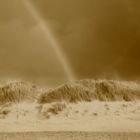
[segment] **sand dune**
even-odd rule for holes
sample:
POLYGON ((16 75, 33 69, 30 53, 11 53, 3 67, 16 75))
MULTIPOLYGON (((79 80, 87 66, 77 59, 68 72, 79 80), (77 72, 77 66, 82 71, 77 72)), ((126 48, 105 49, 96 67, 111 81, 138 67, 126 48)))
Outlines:
POLYGON ((105 80, 81 80, 71 83, 67 83, 53 89, 43 89, 37 86, 30 83, 21 81, 11 82, 4 84, 0 86, 0 103, 13 102, 18 102, 30 99, 30 100, 34 101, 36 98, 39 103, 49 103, 58 101, 75 102, 81 101, 85 101, 89 102, 94 100, 105 101, 129 101, 140 100, 140 82, 138 81, 125 81, 105 80))
POLYGON ((73 83, 64 84, 54 89, 49 90, 40 88, 31 84, 22 82, 17 82, 1 85, 0 90, 0 125, 1 123, 0 131, 2 132, 21 131, 19 132, 28 131, 97 131, 126 132, 140 132, 140 86, 139 82, 116 81, 100 80, 84 80, 80 81, 77 81, 73 83))

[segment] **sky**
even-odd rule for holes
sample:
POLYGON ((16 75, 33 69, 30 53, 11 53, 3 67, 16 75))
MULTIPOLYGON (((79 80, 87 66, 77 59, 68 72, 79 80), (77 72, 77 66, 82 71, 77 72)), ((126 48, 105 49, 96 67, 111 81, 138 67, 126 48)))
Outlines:
MULTIPOLYGON (((140 12, 140 1, 136 0, 111 0, 107 1, 101 0, 60 0, 62 1, 54 0, 31 0, 32 4, 43 19, 49 26, 60 45, 73 72, 77 79, 98 78, 120 79, 133 80, 140 80, 140 12)), ((52 48, 51 48, 49 43, 44 36, 38 25, 21 0, 0 0, 0 78, 24 78, 31 81, 40 82, 50 84, 59 84, 68 81, 64 71, 64 70, 52 48)))

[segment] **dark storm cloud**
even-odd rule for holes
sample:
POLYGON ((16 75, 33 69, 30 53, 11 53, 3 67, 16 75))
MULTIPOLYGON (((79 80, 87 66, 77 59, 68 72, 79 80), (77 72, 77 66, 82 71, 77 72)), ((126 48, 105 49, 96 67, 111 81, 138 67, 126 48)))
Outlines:
POLYGON ((115 0, 111 1, 97 0, 73 0, 69 1, 63 0, 61 2, 56 0, 48 1, 41 0, 39 1, 35 0, 34 2, 46 19, 50 18, 55 19, 63 26, 58 27, 53 26, 58 35, 61 41, 63 48, 69 57, 77 74, 81 77, 93 77, 108 76, 112 77, 117 75, 124 78, 135 78, 140 76, 140 68, 139 64, 140 56, 140 2, 136 0, 115 0))
MULTIPOLYGON (((136 0, 111 0, 107 1, 101 0, 60 0, 62 1, 54 0, 33 0, 31 1, 52 28, 62 47, 75 71, 76 75, 80 78, 105 77, 120 77, 128 79, 136 78, 140 77, 140 68, 139 64, 140 56, 140 1, 136 0)), ((0 76, 16 75, 19 76, 43 79, 48 78, 63 77, 63 70, 49 45, 43 36, 38 26, 26 9, 19 0, 5 0, 0 2, 0 76)))

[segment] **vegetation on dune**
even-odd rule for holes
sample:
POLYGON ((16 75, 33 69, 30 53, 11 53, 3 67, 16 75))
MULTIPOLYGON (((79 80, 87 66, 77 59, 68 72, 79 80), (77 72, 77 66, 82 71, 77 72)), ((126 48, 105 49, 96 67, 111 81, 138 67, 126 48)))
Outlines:
POLYGON ((91 101, 95 100, 104 101, 122 101, 120 100, 128 101, 139 100, 140 98, 140 84, 137 82, 120 81, 106 80, 83 80, 73 83, 65 84, 61 86, 44 93, 39 96, 38 101, 40 103, 48 103, 62 101, 72 102, 85 101, 91 101))
POLYGON ((93 94, 89 89, 85 88, 80 85, 74 84, 76 85, 66 84, 64 85, 63 85, 57 88, 44 93, 40 95, 39 99, 38 97, 38 102, 41 103, 48 103, 60 101, 75 102, 84 100, 87 101, 92 101, 93 95, 93 94))
POLYGON ((11 104, 9 103, 4 103, 6 104, 2 104, 0 107, 0 119, 4 119, 11 111, 10 108, 11 104))
POLYGON ((7 84, 3 85, 0 86, 0 104, 6 103, 9 102, 18 102, 28 100, 33 100, 37 99, 38 103, 46 103, 59 102, 64 101, 74 103, 81 101, 85 101, 89 102, 94 100, 105 101, 122 101, 120 100, 128 101, 139 100, 140 98, 140 83, 138 82, 119 81, 107 80, 80 80, 73 83, 70 83, 64 84, 54 89, 42 91, 41 88, 39 88, 29 83, 25 82, 11 82, 7 84))
MULTIPOLYGON (((0 86, 0 119, 2 119, 9 116, 12 112, 16 113, 17 112, 17 116, 23 113, 26 117, 27 112, 37 113, 35 112, 38 107, 38 115, 41 117, 49 118, 52 116, 58 115, 61 113, 67 113, 64 115, 70 115, 66 112, 75 104, 70 104, 73 103, 79 103, 77 104, 76 105, 78 108, 78 104, 80 104, 79 109, 82 104, 82 109, 83 107, 89 104, 87 102, 91 103, 96 100, 101 101, 131 101, 140 100, 140 83, 138 82, 119 81, 107 80, 81 80, 71 83, 64 84, 54 89, 48 90, 43 91, 42 89, 35 86, 29 83, 25 82, 11 82, 0 86), (36 102, 30 102, 31 104, 30 103, 25 101, 38 101, 36 102), (86 103, 87 104, 83 104, 81 103, 86 103), (36 109, 35 104, 37 107, 36 109), (31 110, 28 109, 30 108, 31 110), (25 110, 27 109, 28 111, 25 110)), ((105 108, 106 110, 110 110, 110 109, 106 104, 105 108)), ((93 115, 96 116, 98 115, 97 112, 93 112, 93 115)), ((77 110, 74 110, 75 113, 78 114, 77 110)), ((94 104, 91 104, 92 108, 94 107, 94 104)), ((125 105, 122 106, 125 107, 125 105)), ((87 108, 89 107, 88 105, 87 108)))
POLYGON ((40 115, 42 115, 44 117, 49 119, 50 117, 54 115, 58 115, 60 113, 65 109, 67 108, 67 104, 63 102, 53 102, 53 103, 42 105, 44 106, 41 105, 38 109, 40 110, 38 110, 40 115))
POLYGON ((26 100, 30 99, 28 100, 30 100, 35 98, 38 92, 38 91, 37 87, 29 83, 21 82, 11 82, 9 83, 4 85, 0 87, 0 103, 13 102, 18 102, 26 100))

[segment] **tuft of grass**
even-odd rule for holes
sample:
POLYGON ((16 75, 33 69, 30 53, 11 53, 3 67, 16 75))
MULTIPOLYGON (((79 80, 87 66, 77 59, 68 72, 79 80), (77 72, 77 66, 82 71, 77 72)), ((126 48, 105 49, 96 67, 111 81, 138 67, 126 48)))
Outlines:
POLYGON ((9 107, 10 106, 12 105, 10 104, 4 104, 0 106, 0 118, 5 118, 11 111, 9 107))
POLYGON ((0 87, 0 104, 6 103, 9 102, 18 102, 23 101, 29 99, 29 100, 33 100, 36 96, 38 93, 38 88, 35 86, 31 84, 23 82, 11 82, 9 83, 4 85, 0 87))
POLYGON ((42 105, 42 109, 41 107, 39 113, 42 113, 40 114, 46 117, 46 118, 50 118, 52 114, 53 115, 56 115, 63 111, 66 107, 66 104, 62 102, 54 102, 56 103, 46 104, 44 108, 42 105))
POLYGON ((66 105, 61 103, 55 103, 57 104, 53 104, 48 110, 48 112, 49 112, 56 115, 60 112, 63 111, 64 108, 66 108, 66 105))

